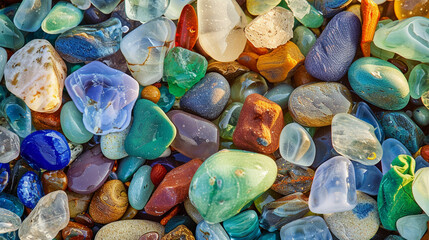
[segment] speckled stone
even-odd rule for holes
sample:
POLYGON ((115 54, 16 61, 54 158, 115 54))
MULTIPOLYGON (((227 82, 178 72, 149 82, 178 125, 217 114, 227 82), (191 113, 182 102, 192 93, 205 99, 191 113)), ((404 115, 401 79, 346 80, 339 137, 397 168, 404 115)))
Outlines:
POLYGON ((97 233, 94 240, 117 240, 119 239, 124 240, 135 240, 144 234, 150 232, 157 232, 160 236, 164 236, 164 227, 160 224, 152 221, 144 220, 120 220, 122 221, 117 221, 106 225, 101 228, 97 233))
POLYGON ((378 230, 380 223, 377 206, 377 202, 369 196, 363 193, 358 191, 357 194, 357 204, 354 209, 349 211, 329 214, 323 214, 324 218, 330 230, 338 239, 343 240, 368 240, 372 238, 378 230))
POLYGON ((124 147, 125 140, 131 128, 132 124, 130 124, 127 128, 120 132, 112 132, 106 135, 101 136, 100 144, 103 155, 108 158, 113 160, 120 159, 121 159, 128 156, 127 152, 125 150, 125 145, 124 147))

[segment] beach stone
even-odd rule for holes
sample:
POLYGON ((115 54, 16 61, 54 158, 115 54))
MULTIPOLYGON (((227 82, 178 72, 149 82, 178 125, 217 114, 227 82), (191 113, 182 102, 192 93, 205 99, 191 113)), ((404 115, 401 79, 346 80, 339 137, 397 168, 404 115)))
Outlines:
POLYGON ((147 165, 143 165, 135 172, 131 180, 128 190, 128 197, 130 204, 134 209, 138 210, 142 210, 145 206, 147 202, 155 187, 151 180, 150 176, 152 168, 147 165))
POLYGON ((118 168, 116 172, 118 179, 125 183, 125 182, 129 182, 132 178, 133 174, 144 164, 146 160, 141 158, 129 156, 121 160, 120 160, 118 168))
POLYGON ((125 150, 125 140, 130 131, 132 125, 130 124, 129 126, 122 131, 118 132, 112 132, 105 135, 101 136, 100 143, 101 150, 104 156, 110 159, 115 160, 124 158, 128 156, 128 154, 125 150))
POLYGON ((331 125, 334 116, 339 113, 351 113, 353 107, 353 103, 351 94, 347 87, 339 83, 319 82, 321 83, 313 83, 297 87, 291 94, 289 98, 288 108, 293 120, 303 126, 312 127, 322 127, 331 125))
POLYGON ((231 83, 231 100, 235 102, 239 102, 244 103, 245 99, 250 95, 254 93, 259 93, 257 94, 263 95, 267 92, 268 86, 265 79, 259 74, 255 72, 247 72, 234 79, 231 83))
POLYGON ((250 71, 246 66, 244 66, 236 61, 228 62, 221 62, 213 60, 210 60, 208 63, 207 72, 216 72, 220 74, 225 77, 228 81, 231 81, 243 74, 250 71))
POLYGON ((284 125, 283 118, 283 113, 281 107, 275 103, 260 95, 255 93, 248 96, 243 105, 233 136, 233 141, 236 146, 241 149, 268 154, 272 153, 279 148, 279 140, 281 131, 284 125))
POLYGON ((380 223, 379 215, 377 208, 377 201, 364 193, 357 191, 357 203, 356 207, 349 211, 329 214, 324 214, 323 216, 331 232, 340 240, 370 240, 375 235, 378 230, 380 223))
POLYGON ((355 14, 345 11, 335 15, 330 21, 311 49, 308 53, 305 60, 305 66, 308 72, 315 78, 325 81, 338 81, 347 73, 348 69, 354 58, 357 49, 361 34, 361 24, 359 19, 355 14))
POLYGON ((80 194, 69 191, 66 191, 66 192, 68 199, 69 209, 71 218, 75 218, 78 214, 80 214, 84 212, 88 209, 92 196, 92 194, 80 194))
POLYGON ((163 240, 174 240, 178 239, 183 240, 195 240, 195 238, 192 232, 184 225, 180 225, 174 229, 160 239, 163 240))
POLYGON ((221 75, 217 73, 207 73, 201 80, 185 93, 185 94, 180 100, 180 108, 186 111, 204 118, 209 120, 213 120, 217 118, 222 112, 226 105, 230 96, 230 87, 228 81, 221 75))
POLYGON ((150 232, 157 232, 160 236, 164 236, 164 227, 160 224, 156 222, 145 220, 141 220, 133 219, 131 220, 124 220, 113 222, 104 226, 99 230, 95 236, 95 240, 114 240, 118 239, 125 240, 136 240, 144 234, 150 232))
POLYGON ((282 7, 275 7, 267 12, 259 16, 254 19, 246 26, 245 31, 245 36, 255 47, 260 48, 271 48, 273 49, 288 42, 293 36, 294 18, 292 12, 282 7))
POLYGON ((271 187, 271 189, 283 195, 289 195, 298 192, 306 193, 306 192, 310 191, 311 186, 314 175, 314 170, 309 168, 296 165, 289 162, 282 158, 276 160, 277 169, 278 171, 276 179, 274 183, 271 187))
POLYGON ((203 221, 204 221, 203 217, 201 215, 195 207, 194 207, 188 197, 184 202, 184 205, 186 212, 187 213, 189 217, 191 217, 194 222, 198 224, 203 221))
POLYGON ((422 238, 428 228, 427 223, 429 220, 429 216, 426 214, 421 214, 417 215, 411 215, 405 216, 399 219, 396 223, 396 224, 398 231, 402 237, 408 240, 417 240, 424 239, 426 238, 422 238))
POLYGON ((12 56, 7 63, 4 72, 4 76, 7 89, 16 96, 24 101, 29 108, 34 111, 51 113, 56 111, 60 108, 62 101, 62 96, 64 85, 64 81, 67 75, 67 68, 65 63, 52 45, 47 40, 41 39, 34 39, 16 52, 12 56))
POLYGON ((66 227, 62 230, 62 238, 65 239, 92 239, 93 237, 93 233, 92 229, 91 229, 86 226, 82 224, 70 221, 66 227))

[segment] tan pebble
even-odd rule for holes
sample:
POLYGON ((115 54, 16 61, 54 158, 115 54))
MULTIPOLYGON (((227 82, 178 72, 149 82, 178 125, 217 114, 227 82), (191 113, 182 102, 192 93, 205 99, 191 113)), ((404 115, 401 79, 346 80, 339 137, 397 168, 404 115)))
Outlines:
POLYGON ((146 233, 151 232, 156 232, 162 237, 164 234, 164 226, 158 223, 152 221, 144 220, 120 220, 122 221, 113 222, 102 227, 97 233, 94 240, 136 240, 146 233))

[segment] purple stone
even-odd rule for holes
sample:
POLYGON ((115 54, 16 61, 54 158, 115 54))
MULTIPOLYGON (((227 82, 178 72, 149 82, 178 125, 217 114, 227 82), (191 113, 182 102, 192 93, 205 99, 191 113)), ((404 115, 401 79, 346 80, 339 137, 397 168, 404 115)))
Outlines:
POLYGON ((338 13, 328 24, 307 55, 305 61, 305 66, 307 70, 312 76, 324 81, 338 81, 346 74, 354 58, 361 35, 361 24, 359 18, 354 14, 345 10, 344 12, 338 13))
POLYGON ((219 130, 216 125, 209 121, 200 117, 178 110, 174 110, 167 113, 167 115, 176 127, 177 133, 175 138, 171 146, 184 155, 193 159, 197 158, 201 159, 205 159, 215 153, 219 150, 219 130))
POLYGON ((87 194, 92 193, 102 186, 107 179, 114 165, 114 161, 107 159, 102 153, 99 145, 89 150, 88 150, 81 155, 71 165, 67 172, 68 184, 69 189, 74 192, 81 194, 87 194))
POLYGON ((93 61, 74 72, 66 78, 65 83, 66 88, 69 94, 79 111, 83 113, 83 122, 87 130, 92 133, 98 135, 105 135, 112 132, 119 132, 124 130, 130 124, 131 118, 131 112, 139 94, 139 86, 138 82, 128 75, 115 69, 109 67, 102 63, 97 61, 93 61))

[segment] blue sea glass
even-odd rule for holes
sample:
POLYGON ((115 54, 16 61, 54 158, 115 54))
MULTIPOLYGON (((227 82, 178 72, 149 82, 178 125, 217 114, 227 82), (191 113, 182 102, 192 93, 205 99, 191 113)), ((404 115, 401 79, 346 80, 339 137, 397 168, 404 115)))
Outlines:
POLYGON ((4 193, 0 193, 0 204, 1 208, 4 208, 16 214, 21 217, 23 214, 24 210, 24 206, 19 199, 15 196, 10 194, 4 193))
POLYGON ((282 240, 287 240, 291 239, 298 240, 310 240, 308 239, 317 240, 332 240, 332 236, 325 222, 322 217, 316 216, 307 216, 309 217, 302 218, 289 223, 282 227, 280 231, 280 235, 282 240))
POLYGON ((233 240, 251 240, 255 239, 261 235, 261 231, 259 225, 258 216, 254 210, 247 210, 236 215, 224 221, 223 224, 225 230, 231 238, 233 240))
POLYGON ((0 46, 13 49, 17 49, 21 48, 24 44, 24 37, 22 33, 21 32, 7 16, 3 14, 0 14, 0 46))
POLYGON ((43 194, 42 188, 41 181, 37 174, 32 171, 27 171, 21 178, 18 184, 17 193, 17 195, 20 200, 24 205, 25 206, 31 209, 32 209, 37 205, 38 201, 42 198, 43 194))
POLYGON ((23 31, 30 32, 34 32, 38 30, 41 26, 41 24, 44 19, 48 14, 51 9, 52 5, 52 0, 23 0, 15 14, 14 19, 14 23, 17 28, 23 31))
POLYGON ((126 182, 130 181, 134 173, 144 164, 146 160, 138 157, 129 156, 125 158, 121 160, 120 160, 117 172, 118 179, 125 183, 126 182))
POLYGON ((132 19, 137 21, 146 22, 159 17, 165 13, 170 1, 171 0, 125 0, 125 8, 128 18, 132 19))
POLYGON ((71 155, 70 149, 67 141, 65 137, 60 133, 56 131, 52 130, 39 130, 41 131, 36 131, 27 136, 21 143, 21 156, 28 162, 30 166, 37 170, 39 169, 43 169, 51 171, 57 170, 61 170, 69 164, 71 155))
POLYGON ((120 47, 120 43, 122 39, 122 25, 119 19, 115 18, 111 18, 101 23, 93 25, 84 25, 75 27, 61 34, 57 39, 55 43, 55 48, 64 60, 71 63, 77 63, 87 61, 91 61, 114 54, 120 47))
POLYGON ((402 155, 412 155, 409 151, 402 143, 397 140, 393 138, 388 138, 390 139, 387 139, 382 143, 383 155, 381 160, 382 170, 383 175, 387 173, 390 169, 391 167, 391 163, 397 156, 402 155))
POLYGON ((198 223, 195 234, 196 240, 208 240, 206 239, 215 240, 230 240, 229 236, 227 234, 221 224, 218 223, 214 224, 210 224, 204 221, 204 220, 199 223, 198 223))
POLYGON ((32 130, 31 112, 24 102, 24 101, 18 98, 13 95, 11 95, 0 103, 0 114, 5 117, 10 126, 17 135, 23 138, 30 134, 32 130))
POLYGON ((109 67, 102 63, 97 61, 93 61, 69 75, 65 81, 66 88, 69 94, 79 111, 83 113, 83 122, 87 130, 92 133, 98 135, 105 135, 111 132, 119 132, 124 130, 130 124, 131 118, 131 111, 138 96, 139 86, 137 82, 130 76, 118 70, 109 67))
POLYGON ((365 102, 360 102, 355 105, 354 114, 357 118, 366 122, 370 124, 374 127, 374 133, 381 144, 384 140, 384 133, 380 123, 371 109, 365 102))
POLYGON ((355 161, 351 161, 354 167, 356 183, 356 190, 369 194, 374 196, 378 194, 378 192, 381 180, 383 176, 381 172, 376 166, 372 165, 366 165, 359 163, 355 161))

